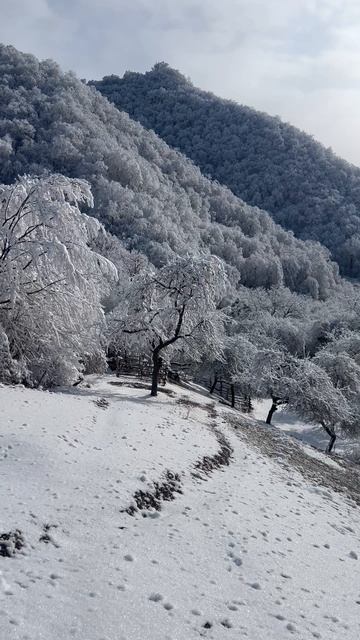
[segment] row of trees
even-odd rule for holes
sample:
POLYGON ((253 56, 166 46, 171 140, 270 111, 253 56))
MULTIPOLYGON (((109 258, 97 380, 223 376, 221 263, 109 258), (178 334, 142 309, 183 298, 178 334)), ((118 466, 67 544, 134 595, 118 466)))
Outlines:
POLYGON ((115 307, 109 318, 112 346, 121 350, 125 348, 133 353, 150 355, 153 363, 152 395, 156 395, 160 365, 163 359, 169 366, 174 361, 192 365, 196 376, 202 371, 212 372, 215 377, 226 381, 247 397, 272 397, 272 403, 267 422, 271 423, 271 417, 281 404, 286 404, 305 420, 320 424, 329 436, 328 452, 332 451, 338 431, 359 434, 360 355, 359 292, 350 285, 343 285, 331 302, 325 303, 295 294, 284 287, 252 290, 245 287, 234 289, 229 282, 222 262, 212 257, 201 256, 193 259, 179 259, 157 271, 152 268, 138 273, 130 282, 125 304, 115 307))
POLYGON ((83 372, 100 371, 106 367, 106 350, 148 357, 152 363, 152 395, 157 395, 160 369, 174 361, 190 366, 194 376, 204 369, 227 381, 249 397, 271 397, 273 402, 268 421, 281 403, 286 403, 305 419, 321 424, 330 437, 329 452, 333 447, 337 430, 358 432, 360 381, 360 294, 352 284, 342 283, 330 301, 321 301, 297 294, 284 287, 252 289, 234 284, 231 271, 222 260, 206 252, 175 258, 160 268, 155 268, 143 254, 126 250, 118 239, 107 234, 99 222, 80 210, 93 204, 88 183, 58 175, 45 178, 23 178, 14 185, 0 187, 0 347, 1 351, 0 376, 2 381, 48 386, 73 384, 83 372))
POLYGON ((206 365, 209 371, 213 371, 218 379, 227 380, 246 396, 273 398, 267 421, 270 425, 273 415, 280 405, 286 404, 305 420, 321 425, 329 436, 328 452, 334 447, 337 431, 359 434, 360 358, 359 292, 350 285, 345 285, 331 303, 317 303, 307 297, 300 297, 283 288, 251 292, 241 287, 231 308, 224 357, 214 365, 206 365))

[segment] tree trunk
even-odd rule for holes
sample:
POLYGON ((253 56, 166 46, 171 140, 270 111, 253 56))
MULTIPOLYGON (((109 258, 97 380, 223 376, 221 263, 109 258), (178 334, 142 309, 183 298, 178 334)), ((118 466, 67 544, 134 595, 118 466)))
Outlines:
POLYGON ((244 394, 244 396, 242 396, 241 405, 241 410, 246 413, 251 413, 252 409, 253 409, 250 395, 244 394))
POLYGON ((162 385, 165 386, 166 386, 167 381, 168 377, 168 369, 166 368, 165 367, 163 372, 162 379, 162 385))
POLYGON ((266 424, 270 425, 274 413, 277 411, 278 407, 278 403, 279 399, 275 397, 273 397, 272 400, 272 404, 267 417, 266 420, 266 424))
POLYGON ((235 388, 233 382, 230 386, 231 394, 231 407, 234 408, 235 406, 235 388))
POLYGON ((210 390, 210 394, 213 394, 215 390, 218 380, 217 376, 215 374, 214 380, 211 386, 210 390))
POLYGON ((253 409, 253 407, 251 401, 251 396, 249 396, 251 395, 247 396, 247 412, 250 413, 253 409))
POLYGON ((327 434, 329 435, 330 439, 325 451, 326 453, 330 454, 332 451, 335 444, 336 438, 336 434, 334 430, 330 427, 328 427, 322 423, 322 425, 327 434))
POLYGON ((159 375, 162 363, 162 359, 160 356, 158 351, 154 351, 152 356, 153 364, 152 375, 151 396, 157 396, 158 392, 159 375))
MULTIPOLYGON (((39 388, 47 373, 47 370, 45 370, 41 376, 36 386, 36 388, 39 388)), ((80 383, 76 383, 72 386, 77 386, 75 385, 80 383)), ((80 382, 82 379, 81 377, 81 379, 80 382)))

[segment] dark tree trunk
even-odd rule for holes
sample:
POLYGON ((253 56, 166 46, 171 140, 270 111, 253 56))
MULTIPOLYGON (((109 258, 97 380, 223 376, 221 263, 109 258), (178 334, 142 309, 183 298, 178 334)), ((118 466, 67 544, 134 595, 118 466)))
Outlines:
POLYGON ((210 390, 210 394, 213 394, 215 390, 218 380, 217 376, 215 374, 214 380, 211 386, 210 390))
POLYGON ((231 407, 234 408, 235 406, 235 388, 233 382, 230 386, 231 394, 231 407))
POLYGON ((272 404, 267 417, 266 420, 266 424, 271 424, 271 422, 273 415, 277 410, 278 409, 278 405, 279 399, 275 397, 273 397, 272 400, 272 404))
POLYGON ((154 349, 152 355, 153 364, 152 377, 151 396, 157 396, 158 388, 159 376, 161 368, 163 361, 160 355, 161 351, 169 346, 173 344, 182 337, 180 333, 182 327, 186 308, 186 304, 184 302, 180 308, 181 309, 177 309, 178 314, 178 318, 176 326, 174 332, 173 336, 166 340, 160 338, 160 342, 154 349))
POLYGON ((160 373, 162 363, 162 359, 159 354, 159 351, 154 351, 152 356, 153 364, 152 375, 151 396, 157 396, 158 392, 159 375, 160 373))
POLYGON ((253 409, 250 396, 245 394, 242 399, 241 404, 241 410, 246 413, 251 413, 252 409, 253 409))
MULTIPOLYGON (((39 388, 47 373, 47 370, 45 370, 41 376, 36 386, 36 388, 39 388)), ((83 378, 82 377, 79 381, 72 386, 75 386, 80 383, 80 382, 83 378)))
POLYGON ((164 368, 162 376, 162 385, 165 386, 166 386, 167 381, 168 377, 168 369, 166 368, 164 368))
POLYGON ((330 439, 325 451, 326 453, 330 454, 332 451, 335 444, 336 438, 336 434, 334 430, 332 428, 322 424, 323 427, 327 434, 329 435, 330 439))

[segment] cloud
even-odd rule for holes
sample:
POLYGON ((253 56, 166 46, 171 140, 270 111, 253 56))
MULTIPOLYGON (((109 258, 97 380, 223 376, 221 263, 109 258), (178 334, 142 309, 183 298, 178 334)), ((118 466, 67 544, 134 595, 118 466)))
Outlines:
POLYGON ((218 94, 278 115, 311 133, 346 158, 360 164, 360 149, 356 147, 360 135, 360 81, 360 3, 356 0, 219 0, 58 0, 13 0, 9 2, 2 0, 0 39, 41 58, 54 58, 66 69, 72 68, 82 77, 97 78, 110 73, 122 74, 127 69, 143 71, 149 69, 156 61, 165 60, 192 78, 194 84, 218 94))

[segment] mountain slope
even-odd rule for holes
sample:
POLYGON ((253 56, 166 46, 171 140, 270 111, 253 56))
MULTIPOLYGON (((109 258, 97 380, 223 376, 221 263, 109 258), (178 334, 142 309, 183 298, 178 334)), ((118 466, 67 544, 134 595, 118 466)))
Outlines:
POLYGON ((189 160, 113 106, 102 95, 79 80, 71 73, 65 74, 51 61, 39 62, 35 57, 23 54, 11 47, 0 46, 0 180, 9 183, 19 174, 55 171, 73 177, 85 178, 92 184, 95 200, 94 214, 103 221, 109 230, 119 236, 127 247, 144 252, 157 265, 164 263, 174 255, 209 251, 224 258, 233 282, 239 281, 248 286, 270 286, 284 284, 293 290, 325 299, 337 284, 337 268, 330 262, 328 252, 318 244, 301 242, 275 224, 267 213, 247 205, 226 188, 205 178, 189 160))
POLYGON ((306 134, 274 117, 217 97, 196 88, 178 72, 162 62, 145 74, 127 72, 122 79, 116 76, 109 76, 92 84, 110 100, 146 127, 152 129, 170 145, 179 149, 195 162, 204 173, 226 185, 247 203, 258 206, 270 212, 276 222, 293 231, 300 238, 318 240, 329 248, 344 274, 354 277, 360 277, 360 169, 347 163, 306 134))
POLYGON ((66 394, 19 388, 0 388, 3 415, 0 445, 0 486, 1 520, 0 535, 19 529, 26 545, 12 556, 0 555, 0 637, 7 640, 44 638, 58 640, 135 640, 194 639, 236 640, 240 637, 273 640, 331 638, 355 640, 359 637, 358 532, 360 523, 359 512, 348 494, 334 492, 326 477, 340 478, 344 472, 335 461, 319 453, 320 461, 309 457, 304 449, 284 437, 276 438, 269 429, 236 412, 232 414, 240 428, 235 430, 226 424, 230 412, 198 394, 172 387, 173 397, 149 398, 148 390, 119 385, 120 379, 105 377, 66 394), (158 505, 130 513, 126 511, 136 495, 155 492, 154 483, 162 484, 169 471, 179 476, 174 500, 165 500, 158 505), (220 432, 232 449, 229 464, 206 474, 199 466, 205 455, 207 463, 218 454, 220 432))

